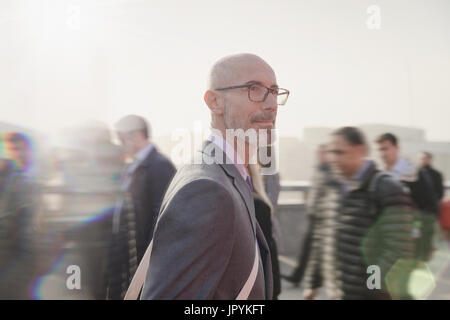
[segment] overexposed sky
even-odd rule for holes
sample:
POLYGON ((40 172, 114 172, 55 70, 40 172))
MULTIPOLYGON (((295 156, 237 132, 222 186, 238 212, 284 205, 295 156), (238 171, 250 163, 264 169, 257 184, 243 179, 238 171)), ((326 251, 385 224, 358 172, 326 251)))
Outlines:
POLYGON ((304 127, 352 125, 364 123, 382 123, 423 128, 430 140, 450 141, 450 0, 281 0, 277 1, 255 0, 227 1, 205 0, 178 1, 114 0, 0 0, 0 120, 32 127, 47 132, 70 125, 84 118, 95 118, 111 124, 121 116, 130 113, 142 114, 150 121, 156 136, 168 135, 175 129, 193 129, 194 121, 201 121, 206 128, 209 123, 209 112, 203 101, 207 72, 213 62, 224 55, 241 52, 257 53, 271 64, 277 75, 279 85, 290 90, 291 95, 287 105, 279 108, 277 125, 282 135, 300 135, 304 127), (375 4, 380 10, 380 30, 369 29, 366 23, 370 15, 366 9, 375 4))

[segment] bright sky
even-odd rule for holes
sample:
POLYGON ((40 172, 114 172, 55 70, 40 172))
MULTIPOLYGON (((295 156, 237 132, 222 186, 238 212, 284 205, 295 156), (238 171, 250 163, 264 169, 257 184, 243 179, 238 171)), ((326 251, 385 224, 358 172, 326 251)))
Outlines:
POLYGON ((203 101, 207 72, 213 62, 224 55, 241 52, 257 53, 271 64, 277 75, 279 85, 292 91, 288 105, 279 109, 277 125, 282 135, 300 135, 304 127, 354 125, 365 123, 382 123, 423 128, 427 131, 427 139, 450 141, 450 0, 286 0, 272 1, 242 0, 238 1, 194 0, 187 1, 101 0, 66 1, 62 0, 1 0, 0 8, 0 120, 33 127, 43 131, 49 131, 72 124, 83 118, 96 118, 111 124, 121 116, 130 113, 142 114, 150 121, 156 136, 168 135, 175 129, 193 129, 194 121, 201 121, 206 128, 209 124, 209 113, 203 101), (380 30, 372 30, 367 27, 369 5, 378 5, 381 15, 380 30))

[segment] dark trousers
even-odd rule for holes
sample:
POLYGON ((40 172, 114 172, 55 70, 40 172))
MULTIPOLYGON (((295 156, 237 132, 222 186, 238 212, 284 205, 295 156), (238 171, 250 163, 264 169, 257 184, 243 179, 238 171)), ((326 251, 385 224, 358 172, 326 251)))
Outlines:
POLYGON ((418 241, 416 248, 417 258, 422 261, 429 261, 431 258, 433 249, 434 229, 436 222, 436 217, 431 213, 422 213, 421 218, 421 236, 418 241))
POLYGON ((306 268, 311 249, 312 235, 311 224, 310 227, 305 235, 301 251, 298 257, 298 260, 297 265, 293 272, 291 276, 293 282, 298 283, 302 281, 306 268))

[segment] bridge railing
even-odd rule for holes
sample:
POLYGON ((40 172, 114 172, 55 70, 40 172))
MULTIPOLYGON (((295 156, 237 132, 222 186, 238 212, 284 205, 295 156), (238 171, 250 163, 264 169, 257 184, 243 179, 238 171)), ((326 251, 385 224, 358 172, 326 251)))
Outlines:
MULTIPOLYGON (((281 190, 282 196, 286 193, 291 192, 295 192, 299 193, 303 195, 303 197, 306 195, 309 190, 311 186, 311 182, 310 181, 302 180, 284 180, 280 182, 281 186, 281 190)), ((444 183, 445 194, 450 196, 450 180, 444 183)), ((279 204, 283 206, 283 198, 286 199, 286 197, 282 197, 282 203, 279 204)), ((291 201, 286 201, 290 204, 291 201)))
MULTIPOLYGON (((308 192, 311 186, 310 181, 285 181, 281 181, 281 187, 277 215, 280 224, 282 235, 282 242, 279 249, 281 254, 289 256, 296 256, 300 250, 304 235, 308 227, 307 223, 305 205, 304 203, 308 192)), ((450 196, 450 181, 446 181, 445 186, 446 195, 450 196)))

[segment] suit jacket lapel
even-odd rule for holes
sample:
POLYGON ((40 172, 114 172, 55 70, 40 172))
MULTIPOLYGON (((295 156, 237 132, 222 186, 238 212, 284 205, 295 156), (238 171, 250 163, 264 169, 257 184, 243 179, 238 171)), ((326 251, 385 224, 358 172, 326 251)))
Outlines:
POLYGON ((203 153, 213 158, 216 163, 221 166, 227 175, 233 179, 233 184, 240 194, 246 206, 247 210, 251 223, 254 235, 256 235, 256 223, 254 203, 253 196, 246 181, 243 178, 239 172, 236 167, 232 162, 231 159, 227 158, 225 152, 219 147, 214 144, 210 141, 205 141, 203 149, 203 153))

